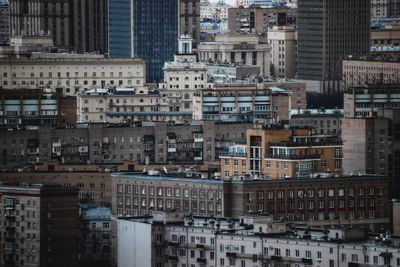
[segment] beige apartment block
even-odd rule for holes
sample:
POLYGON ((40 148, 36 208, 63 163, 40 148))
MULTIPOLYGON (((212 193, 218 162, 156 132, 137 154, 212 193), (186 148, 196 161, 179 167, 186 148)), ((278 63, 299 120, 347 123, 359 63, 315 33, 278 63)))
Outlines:
POLYGON ((272 76, 277 77, 281 77, 294 78, 296 74, 297 56, 297 32, 293 26, 276 26, 268 30, 268 41, 271 47, 271 63, 273 70, 272 76))
POLYGON ((261 76, 270 77, 270 45, 262 40, 256 35, 217 35, 214 42, 203 42, 198 47, 199 60, 203 62, 211 62, 232 63, 241 63, 245 65, 259 66, 261 76))
POLYGON ((342 76, 344 90, 350 87, 363 86, 374 84, 400 84, 400 63, 397 59, 389 60, 385 60, 381 58, 353 57, 349 57, 343 60, 343 78, 342 76))
POLYGON ((371 46, 399 46, 400 44, 400 25, 387 25, 382 29, 371 29, 371 46))
POLYGON ((0 82, 4 89, 28 89, 49 88, 65 96, 72 96, 78 93, 92 88, 111 87, 116 86, 122 88, 129 88, 135 86, 143 86, 145 82, 146 72, 145 63, 143 60, 135 58, 105 58, 99 55, 73 54, 67 54, 33 53, 31 58, 22 58, 0 59, 0 67, 2 70, 0 74, 0 82))

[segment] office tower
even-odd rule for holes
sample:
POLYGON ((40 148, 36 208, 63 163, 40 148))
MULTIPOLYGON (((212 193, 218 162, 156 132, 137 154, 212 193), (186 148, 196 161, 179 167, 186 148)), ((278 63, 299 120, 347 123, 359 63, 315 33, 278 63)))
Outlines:
POLYGON ((197 44, 199 44, 200 40, 200 0, 180 0, 179 7, 179 36, 189 34, 193 39, 193 48, 197 48, 197 44))
POLYGON ((364 55, 369 52, 370 36, 370 0, 356 0, 352 1, 344 0, 298 0, 298 58, 297 62, 298 74, 298 79, 320 81, 320 93, 332 95, 337 94, 340 90, 340 85, 342 64, 341 60, 344 56, 351 55, 364 55))
POLYGON ((1 2, 0 0, 0 45, 9 41, 9 13, 8 4, 5 2, 1 2))
POLYGON ((26 1, 18 0, 9 0, 10 24, 10 31, 11 37, 18 36, 44 36, 49 35, 53 37, 54 45, 63 48, 68 48, 70 41, 70 20, 71 16, 70 11, 70 5, 68 0, 52 1, 46 1, 42 0, 36 1, 30 0, 26 1))
POLYGON ((107 0, 88 0, 84 1, 80 0, 70 0, 71 10, 71 19, 70 21, 72 25, 70 26, 72 30, 70 40, 71 40, 70 49, 77 52, 95 52, 103 54, 108 51, 107 47, 108 43, 107 40, 108 36, 107 25, 107 0))
POLYGON ((58 1, 36 0, 12 0, 9 2, 10 8, 10 31, 11 37, 22 36, 52 36, 55 47, 78 52, 94 52, 103 53, 107 51, 107 0, 89 0, 85 1, 77 0, 62 0, 58 1))
POLYGON ((166 0, 162 1, 154 0, 109 0, 109 52, 111 57, 139 57, 145 60, 147 67, 147 82, 161 81, 163 77, 163 73, 162 69, 165 62, 173 60, 173 54, 177 52, 178 26, 178 17, 179 13, 177 0, 166 0))

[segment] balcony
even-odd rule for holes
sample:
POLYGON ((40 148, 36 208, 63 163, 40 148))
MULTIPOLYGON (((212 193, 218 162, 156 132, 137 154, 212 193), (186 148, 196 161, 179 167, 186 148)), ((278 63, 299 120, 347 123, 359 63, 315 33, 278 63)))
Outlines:
POLYGON ((277 261, 281 261, 282 257, 281 259, 281 256, 277 256, 273 255, 271 256, 271 260, 277 261))
POLYGON ((168 244, 168 246, 174 246, 175 247, 179 245, 180 244, 176 241, 169 241, 168 244))
POLYGON ((299 147, 318 146, 339 146, 343 145, 343 142, 341 141, 312 141, 308 142, 271 142, 268 144, 272 147, 299 147))
POLYGON ((298 160, 316 159, 320 159, 320 155, 318 154, 296 155, 298 154, 287 155, 271 154, 266 154, 263 156, 267 159, 271 158, 276 159, 281 159, 298 160))
POLYGON ((334 159, 342 159, 343 157, 343 153, 335 153, 334 159))
POLYGON ((6 231, 12 233, 16 232, 15 231, 15 226, 8 226, 7 228, 6 226, 6 231))
POLYGON ((312 259, 302 258, 302 263, 308 264, 312 264, 312 259))
POLYGON ((241 157, 245 158, 247 157, 247 153, 240 153, 224 152, 219 152, 218 155, 220 157, 241 157))
POLYGON ((197 258, 197 262, 199 263, 206 264, 207 262, 206 258, 197 258))
POLYGON ((203 244, 196 244, 196 248, 203 248, 206 246, 203 244))
POLYGON ((226 252, 226 257, 228 257, 229 259, 229 257, 233 258, 236 257, 236 252, 226 252))
POLYGON ((170 255, 169 257, 168 255, 168 260, 173 261, 178 261, 178 256, 174 256, 170 255))

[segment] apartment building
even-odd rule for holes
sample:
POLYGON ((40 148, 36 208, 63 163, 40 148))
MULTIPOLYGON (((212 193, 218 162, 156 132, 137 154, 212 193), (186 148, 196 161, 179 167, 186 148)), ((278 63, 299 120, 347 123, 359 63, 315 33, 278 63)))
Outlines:
POLYGON ((231 146, 229 152, 220 154, 221 164, 221 178, 226 180, 237 179, 243 179, 248 175, 260 177, 268 180, 275 179, 283 179, 308 178, 331 175, 341 176, 342 172, 342 143, 340 139, 334 136, 316 134, 313 129, 289 129, 269 127, 265 128, 260 127, 259 129, 250 129, 246 131, 247 141, 246 146, 242 145, 231 146))
POLYGON ((216 158, 216 152, 225 151, 229 145, 245 141, 245 130, 254 126, 250 123, 216 123, 212 121, 194 121, 189 124, 178 124, 174 125, 163 122, 140 123, 120 126, 114 125, 92 124, 86 127, 72 128, 58 128, 54 129, 45 126, 30 130, 2 131, 4 137, 0 143, 0 167, 9 170, 15 170, 29 166, 40 165, 48 161, 54 161, 54 165, 61 164, 61 165, 82 164, 88 165, 95 164, 116 165, 129 161, 132 166, 147 163, 151 164, 156 163, 160 164, 185 162, 187 164, 214 162, 216 158))
POLYGON ((383 84, 377 85, 355 87, 351 87, 345 90, 344 95, 344 117, 352 118, 355 117, 361 118, 362 117, 373 117, 382 116, 383 109, 398 109, 400 106, 400 86, 396 84, 383 84))
POLYGON ((173 211, 182 212, 200 216, 235 217, 254 212, 267 212, 271 214, 274 220, 286 219, 291 222, 304 225, 332 227, 336 225, 345 225, 364 228, 374 231, 381 232, 390 228, 389 210, 386 204, 390 194, 390 180, 382 176, 364 176, 303 179, 280 179, 276 180, 258 179, 239 179, 229 180, 207 179, 196 179, 183 177, 151 176, 123 173, 112 174, 112 212, 115 217, 150 215, 155 211, 173 211))
POLYGON ((258 35, 254 34, 250 35, 217 35, 214 42, 203 42, 199 44, 197 51, 199 57, 199 61, 204 62, 238 63, 241 63, 245 65, 258 66, 260 70, 259 73, 262 77, 270 77, 270 45, 258 35))
POLYGON ((273 70, 272 76, 278 78, 295 78, 297 70, 297 32, 293 26, 276 26, 268 30, 268 41, 271 47, 271 63, 273 70))
POLYGON ((280 88, 262 84, 240 83, 233 83, 229 84, 214 84, 214 89, 209 89, 201 90, 201 109, 195 115, 195 119, 212 120, 226 122, 256 122, 265 123, 282 121, 286 121, 290 119, 291 101, 291 91, 280 88))
POLYGON ((344 156, 343 168, 345 173, 371 173, 386 174, 392 178, 393 193, 393 197, 397 197, 400 180, 400 171, 398 163, 399 159, 400 136, 399 109, 381 109, 378 116, 368 117, 369 116, 362 117, 344 118, 342 122, 342 137, 346 144, 343 150, 344 156))
POLYGON ((264 82, 264 86, 265 85, 269 87, 275 87, 285 89, 291 91, 291 109, 294 110, 299 109, 303 109, 307 108, 307 100, 306 83, 293 81, 289 80, 283 80, 277 79, 277 81, 275 82, 264 82))
POLYGON ((400 25, 385 25, 383 28, 371 29, 371 46, 399 46, 400 44, 400 25))
POLYGON ((24 265, 33 266, 79 266, 78 261, 78 233, 79 228, 78 217, 78 192, 77 188, 66 188, 52 184, 35 184, 11 182, 11 183, 2 182, 0 185, 0 198, 3 209, 4 222, 0 227, 3 233, 0 238, 4 248, 0 251, 1 256, 0 263, 3 266, 20 266, 24 265))
POLYGON ((77 93, 93 88, 116 86, 123 88, 131 88, 135 86, 144 86, 146 75, 145 64, 143 60, 134 58, 108 58, 98 55, 74 54, 44 53, 33 53, 30 58, 23 57, 17 58, 6 58, 0 59, 0 66, 2 70, 0 77, 1 84, 4 89, 28 89, 49 88, 53 91, 65 96, 73 96, 77 93))
POLYGON ((342 126, 343 110, 339 109, 301 109, 297 110, 293 109, 291 114, 290 127, 296 127, 303 128, 305 127, 314 128, 317 134, 325 135, 323 134, 341 136, 342 129, 341 124, 342 126))
MULTIPOLYGON (((100 165, 83 167, 78 165, 65 165, 63 170, 52 169, 57 165, 53 162, 43 164, 48 168, 45 170, 39 170, 37 171, 26 169, 22 172, 2 172, 0 175, 0 180, 11 182, 20 182, 18 183, 28 182, 33 184, 48 183, 56 184, 67 189, 71 187, 78 188, 79 192, 76 193, 79 204, 84 205, 88 205, 98 207, 111 207, 111 180, 109 171, 115 170, 112 165, 98 166, 100 165)), ((120 166, 120 171, 128 171, 128 167, 120 166)))
POLYGON ((80 223, 80 263, 86 266, 96 264, 96 266, 109 266, 110 262, 111 242, 111 212, 110 208, 99 207, 95 208, 86 206, 82 208, 79 221, 80 223))
POLYGON ((297 9, 293 9, 282 6, 274 8, 264 8, 257 6, 245 8, 236 7, 238 8, 230 8, 228 11, 228 30, 230 34, 267 34, 269 28, 271 28, 274 26, 285 26, 296 25, 297 9))
POLYGON ((0 127, 10 129, 21 128, 35 126, 45 126, 43 125, 63 127, 76 124, 76 102, 75 98, 69 97, 63 97, 54 92, 49 89, 0 89, 0 127))
POLYGON ((389 84, 400 84, 400 65, 399 61, 392 57, 386 58, 378 57, 374 58, 362 57, 352 57, 343 60, 343 88, 344 90, 351 87, 364 87, 368 85, 389 84))
POLYGON ((140 266, 179 266, 183 265, 218 266, 319 266, 386 265, 396 265, 398 260, 398 238, 387 235, 375 242, 375 236, 365 234, 362 230, 341 228, 328 230, 300 228, 274 221, 267 215, 249 215, 234 219, 202 216, 184 216, 180 213, 170 213, 154 212, 154 216, 134 218, 122 218, 118 220, 118 265, 133 264, 140 266), (386 242, 387 237, 392 242, 386 242))
POLYGON ((344 118, 342 121, 342 137, 346 144, 343 149, 344 156, 343 165, 343 171, 347 174, 370 173, 378 173, 388 175, 389 169, 389 165, 392 166, 390 159, 392 156, 392 148, 390 144, 392 143, 391 129, 391 121, 387 118, 344 118))

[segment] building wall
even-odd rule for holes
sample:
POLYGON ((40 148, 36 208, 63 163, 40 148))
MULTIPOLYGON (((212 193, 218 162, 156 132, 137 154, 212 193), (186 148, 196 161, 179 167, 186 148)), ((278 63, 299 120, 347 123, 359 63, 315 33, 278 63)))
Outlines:
POLYGON ((268 30, 268 41, 271 46, 271 62, 274 73, 273 72, 273 77, 286 78, 295 78, 297 70, 296 68, 297 64, 297 31, 294 30, 294 27, 288 26, 284 26, 280 27, 275 27, 268 30))
POLYGON ((122 220, 118 220, 118 266, 152 266, 153 259, 152 256, 152 225, 148 223, 133 223, 128 221, 122 220))
POLYGON ((65 188, 41 185, 30 185, 25 183, 24 186, 3 184, 0 190, 2 194, 1 201, 4 205, 7 212, 7 223, 2 226, 7 232, 8 237, 2 235, 2 243, 6 242, 8 252, 2 250, 1 265, 16 264, 21 265, 28 264, 32 266, 52 266, 55 264, 59 266, 78 266, 78 213, 77 188, 65 188), (21 247, 26 247, 26 250, 15 251, 21 247), (19 236, 14 236, 16 231, 19 236), (6 203, 14 203, 11 205, 6 203))
POLYGON ((371 29, 371 46, 399 46, 400 44, 400 26, 398 25, 389 25, 391 26, 387 26, 383 29, 371 29))
POLYGON ((180 25, 179 30, 179 36, 183 34, 190 34, 193 39, 193 48, 196 48, 200 41, 200 0, 179 0, 179 21, 180 25))
MULTIPOLYGON (((362 0, 349 2, 344 0, 331 1, 325 0, 323 1, 299 1, 298 6, 298 78, 307 80, 334 81, 342 80, 340 75, 342 67, 342 62, 338 59, 348 55, 363 55, 368 53, 370 49, 369 45, 370 41, 370 2, 362 0), (333 24, 333 20, 337 22, 333 24)), ((331 94, 338 88, 332 88, 331 94)))
POLYGON ((292 82, 282 81, 278 82, 271 82, 263 83, 269 87, 276 87, 288 90, 290 90, 292 94, 291 95, 291 109, 293 110, 300 109, 298 108, 303 109, 307 108, 307 99, 306 94, 308 90, 306 85, 306 83, 298 82, 292 82))
POLYGON ((154 198, 154 210, 170 210, 165 205, 167 199, 173 200, 171 203, 176 211, 182 211, 198 215, 228 216, 235 217, 253 212, 267 212, 272 215, 274 220, 285 218, 289 221, 315 226, 342 225, 352 225, 357 228, 364 227, 372 231, 384 231, 389 228, 389 208, 386 204, 390 194, 389 179, 382 177, 358 177, 326 178, 282 180, 278 181, 256 180, 219 181, 203 179, 196 180, 184 178, 151 177, 115 174, 113 178, 113 206, 112 211, 115 216, 126 216, 128 210, 137 209, 138 215, 149 214, 149 201, 154 198), (205 210, 199 209, 200 202, 205 202, 205 210), (175 195, 175 189, 180 189, 180 198, 175 195), (166 196, 168 188, 171 188, 171 197, 166 196), (157 200, 163 200, 162 207, 158 206, 157 200), (154 196, 149 195, 151 187, 154 192, 154 196), (219 202, 222 206, 222 211, 218 211, 219 202), (188 192, 188 197, 184 197, 186 188, 188 192), (210 199, 210 192, 213 192, 213 200, 210 199), (157 195, 160 189, 163 196, 157 195), (203 200, 201 191, 205 193, 203 200), (138 205, 134 204, 137 197, 138 205), (198 192, 194 197, 193 191, 198 192), (146 190, 144 195, 142 189, 146 190), (196 207, 192 205, 198 203, 196 207), (208 210, 212 206, 213 210, 208 210))
POLYGON ((72 96, 79 92, 92 88, 97 88, 115 86, 122 88, 138 86, 143 86, 145 82, 146 72, 144 62, 140 59, 116 59, 104 58, 100 56, 69 56, 65 58, 61 55, 54 55, 50 58, 32 59, 27 59, 1 60, 0 65, 3 70, 0 74, 0 79, 4 89, 26 89, 49 88, 56 92, 66 96, 72 96))
POLYGON ((230 8, 228 11, 228 29, 229 33, 233 34, 248 33, 265 34, 268 32, 268 28, 272 28, 273 26, 277 26, 294 25, 296 21, 297 10, 284 7, 285 8, 263 8, 257 7, 255 8, 230 8))
POLYGON ((111 194, 111 182, 110 173, 95 171, 67 171, 58 171, 52 172, 48 171, 42 172, 25 172, 19 173, 15 172, 9 173, 2 173, 0 176, 1 180, 12 182, 13 181, 17 182, 42 183, 51 182, 64 187, 67 191, 71 187, 79 187, 79 192, 77 195, 79 203, 84 204, 91 204, 97 207, 110 207, 112 197, 111 194))
POLYGON ((318 134, 326 134, 330 135, 331 134, 340 136, 342 129, 341 125, 343 116, 341 113, 333 114, 311 114, 304 113, 300 114, 293 114, 290 121, 290 126, 295 127, 306 127, 315 128, 318 134))
POLYGON ((400 83, 400 63, 396 62, 386 62, 378 60, 372 60, 364 59, 366 60, 354 59, 343 60, 343 90, 352 87, 365 86, 375 84, 396 84, 400 83))
POLYGON ((8 4, 1 4, 0 2, 0 44, 4 43, 8 43, 10 38, 9 25, 9 11, 8 4))
POLYGON ((226 35, 216 36, 215 42, 206 42, 199 45, 197 50, 199 57, 199 61, 204 62, 215 62, 217 61, 223 63, 242 63, 246 65, 250 65, 259 66, 260 70, 260 75, 264 77, 270 77, 270 46, 266 42, 262 40, 262 36, 254 35, 226 35))

